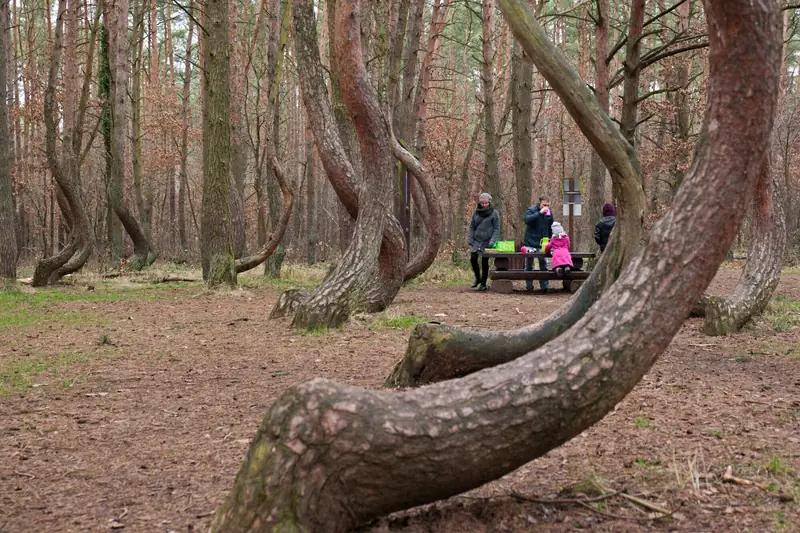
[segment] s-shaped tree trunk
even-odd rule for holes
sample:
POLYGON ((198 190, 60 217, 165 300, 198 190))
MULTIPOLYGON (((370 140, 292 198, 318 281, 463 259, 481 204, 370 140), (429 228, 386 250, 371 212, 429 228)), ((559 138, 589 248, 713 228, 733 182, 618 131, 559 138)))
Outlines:
MULTIPOLYGON (((336 8, 336 29, 331 38, 335 41, 331 64, 332 76, 337 76, 342 87, 346 106, 359 136, 360 165, 354 165, 347 156, 327 95, 316 36, 316 28, 312 1, 297 1, 292 7, 297 65, 304 102, 323 166, 335 192, 350 215, 358 220, 354 237, 337 266, 311 295, 290 291, 283 294, 269 316, 276 317, 294 313, 293 326, 301 328, 320 326, 338 326, 354 311, 375 312, 385 309, 395 297, 402 283, 406 266, 405 244, 400 226, 391 211, 391 197, 383 194, 390 190, 394 169, 393 156, 403 161, 420 182, 432 182, 424 168, 400 147, 392 135, 373 90, 367 80, 361 52, 359 32, 348 25, 358 25, 358 18, 349 19, 352 13, 340 16, 336 8), (363 185, 355 186, 362 182, 354 168, 364 168, 363 185)), ((334 16, 334 3, 329 3, 327 16, 334 16)))
POLYGON ((509 361, 539 347, 562 333, 576 323, 606 289, 614 282, 640 247, 646 201, 641 185, 641 172, 636 153, 630 143, 624 138, 561 51, 549 39, 526 2, 518 0, 499 0, 500 7, 514 35, 529 58, 550 84, 596 152, 610 171, 619 215, 612 239, 589 278, 571 299, 544 321, 521 329, 485 333, 435 324, 420 324, 413 331, 405 357, 397 364, 387 380, 389 386, 407 386, 457 377, 485 367, 509 361), (501 354, 492 349, 499 342, 509 348, 501 354))
MULTIPOLYGON (((80 132, 85 115, 85 106, 88 96, 88 84, 91 74, 91 67, 87 67, 85 74, 84 85, 77 116, 71 128, 65 128, 62 154, 60 158, 56 146, 58 131, 57 107, 55 99, 63 50, 64 19, 67 14, 67 0, 59 0, 53 46, 53 54, 48 73, 48 80, 44 95, 45 149, 47 164, 60 192, 59 204, 66 219, 71 222, 70 228, 69 243, 57 254, 39 261, 35 269, 32 282, 32 286, 43 286, 56 283, 63 276, 78 270, 84 265, 92 253, 94 245, 89 219, 80 197, 78 183, 82 145, 80 132)), ((89 60, 87 64, 92 65, 91 57, 97 22, 91 33, 89 60)), ((74 106, 75 102, 71 102, 64 108, 64 114, 75 112, 74 106)), ((77 20, 72 16, 70 24, 77 25, 77 20)))
POLYGON ((599 420, 629 393, 669 344, 694 303, 713 278, 737 232, 745 198, 753 192, 761 164, 768 150, 779 85, 780 15, 777 3, 724 0, 705 2, 709 30, 709 102, 704 128, 709 141, 701 146, 676 202, 683 208, 672 211, 654 226, 650 239, 615 283, 567 334, 514 361, 460 378, 401 393, 365 390, 316 379, 291 387, 272 407, 265 416, 231 492, 212 523, 212 533, 274 532, 278 531, 342 533, 377 516, 451 496, 495 479, 565 442, 599 420))
POLYGON ((755 195, 755 221, 752 240, 748 253, 748 259, 743 273, 734 291, 727 297, 708 296, 704 295, 693 314, 705 316, 703 331, 709 335, 725 335, 738 331, 754 317, 762 313, 768 304, 779 282, 786 242, 785 216, 778 192, 779 188, 773 176, 768 156, 762 166, 755 195))

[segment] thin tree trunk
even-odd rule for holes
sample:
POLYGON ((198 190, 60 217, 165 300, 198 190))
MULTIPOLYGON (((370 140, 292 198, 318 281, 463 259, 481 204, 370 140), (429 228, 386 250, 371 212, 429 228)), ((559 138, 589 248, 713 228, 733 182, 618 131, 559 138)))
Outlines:
POLYGON ((7 74, 8 70, 9 20, 9 4, 6 0, 0 3, 0 225, 3 229, 0 233, 0 278, 5 278, 7 283, 16 281, 16 267, 18 252, 15 215, 15 208, 10 166, 13 149, 9 131, 8 98, 8 85, 7 74))
MULTIPOLYGON (((182 98, 182 118, 179 181, 178 208, 178 227, 180 246, 180 257, 185 260, 188 253, 188 241, 186 229, 186 203, 187 189, 188 135, 190 124, 191 67, 192 63, 194 21, 193 17, 189 17, 186 50, 186 56, 184 66, 184 74, 182 98)), ((193 13, 193 0, 191 0, 188 9, 189 13, 193 13)))
POLYGON ((483 55, 481 79, 484 119, 484 182, 492 198, 493 205, 502 215, 504 208, 504 203, 500 184, 499 169, 499 160, 494 109, 494 72, 495 50, 493 40, 495 25, 494 0, 483 0, 482 5, 482 49, 483 55))
MULTIPOLYGON (((602 111, 608 116, 609 110, 609 92, 608 88, 609 78, 608 48, 609 16, 609 0, 596 0, 597 12, 595 30, 595 96, 602 111)), ((595 225, 602 213, 602 207, 606 200, 605 184, 606 180, 606 167, 597 152, 593 150, 591 156, 588 202, 584 204, 586 210, 584 214, 585 230, 587 235, 593 235, 595 225)))
POLYGON ((315 146, 310 122, 306 118, 306 164, 305 168, 306 200, 306 250, 307 264, 314 265, 317 260, 316 252, 318 244, 317 219, 316 196, 316 184, 317 178, 315 150, 315 146))
POLYGON ((713 278, 735 236, 747 196, 753 192, 760 165, 767 155, 779 84, 779 5, 730 0, 706 5, 710 31, 709 63, 711 75, 706 126, 708 136, 678 197, 682 210, 670 212, 654 229, 651 238, 619 280, 567 334, 514 362, 460 379, 400 393, 365 390, 317 378, 294 386, 281 396, 264 417, 231 492, 214 519, 212 533, 300 531, 343 533, 384 514, 452 496, 494 480, 573 438, 604 417, 632 390, 671 342, 694 302, 713 278), (690 233, 695 246, 683 247, 690 233))
MULTIPOLYGON (((516 202, 517 207, 516 220, 523 221, 527 207, 531 205, 532 191, 532 136, 531 131, 532 99, 531 95, 533 79, 533 70, 532 65, 528 59, 524 57, 524 53, 519 43, 515 41, 512 60, 512 138, 514 169, 517 195, 516 202)), ((523 242, 525 230, 525 224, 518 224, 515 237, 518 242, 523 242)))
POLYGON ((645 0, 632 0, 624 65, 623 102, 620 122, 622 134, 632 146, 635 146, 635 137, 637 122, 639 80, 641 71, 640 67, 641 45, 645 6, 645 0))

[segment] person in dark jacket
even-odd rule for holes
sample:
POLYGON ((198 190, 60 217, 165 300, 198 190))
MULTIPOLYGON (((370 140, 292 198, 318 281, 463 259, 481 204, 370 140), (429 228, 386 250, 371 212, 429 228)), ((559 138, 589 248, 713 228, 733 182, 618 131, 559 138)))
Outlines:
MULTIPOLYGON (((537 252, 542 252, 543 248, 542 239, 549 239, 552 235, 551 227, 554 221, 548 197, 540 197, 538 202, 527 209, 524 218, 526 229, 523 243, 528 251, 537 252)), ((524 269, 527 271, 533 271, 533 266, 534 258, 526 258, 524 269)), ((548 271, 546 258, 539 258, 539 271, 548 271)), ((541 291, 547 291, 548 287, 548 280, 539 280, 541 291)), ((533 290, 533 280, 526 280, 526 288, 529 292, 533 290)))
POLYGON ((486 248, 492 248, 500 237, 500 218, 498 213, 491 205, 492 196, 487 193, 481 193, 476 210, 473 214, 469 225, 468 242, 471 247, 470 259, 475 278, 471 288, 486 292, 489 266, 489 258, 482 255, 482 273, 478 263, 478 256, 483 254, 486 248))
POLYGON ((612 203, 605 203, 602 209, 602 216, 595 225, 594 238, 597 243, 600 247, 601 253, 605 250, 612 230, 616 222, 616 210, 612 203))

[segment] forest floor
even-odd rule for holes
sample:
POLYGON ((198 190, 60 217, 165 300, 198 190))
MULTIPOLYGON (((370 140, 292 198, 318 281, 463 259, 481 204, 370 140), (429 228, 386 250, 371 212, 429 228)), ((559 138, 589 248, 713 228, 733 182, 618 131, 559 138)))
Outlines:
MULTIPOLYGON (((507 295, 471 292, 457 277, 417 282, 402 290, 386 313, 355 317, 341 330, 301 333, 290 330, 288 319, 269 320, 267 315, 287 282, 268 283, 245 277, 242 290, 207 292, 200 283, 141 283, 157 279, 153 278, 77 279, 72 286, 0 295, 0 532, 204 532, 229 489, 264 413, 284 389, 301 380, 321 376, 352 385, 377 388, 404 351, 411 326, 429 319, 480 329, 514 328, 541 319, 568 298, 564 293, 507 295)), ((597 531, 783 532, 800 530, 800 273, 784 275, 768 313, 741 333, 722 338, 704 336, 699 319, 688 319, 669 348, 629 396, 603 420, 573 440, 499 480, 464 495, 382 519, 362 529, 369 532, 536 532, 597 531), (723 478, 730 465, 734 476, 755 484, 739 484, 723 478)), ((723 295, 736 284, 738 270, 721 270, 709 292, 723 295)))

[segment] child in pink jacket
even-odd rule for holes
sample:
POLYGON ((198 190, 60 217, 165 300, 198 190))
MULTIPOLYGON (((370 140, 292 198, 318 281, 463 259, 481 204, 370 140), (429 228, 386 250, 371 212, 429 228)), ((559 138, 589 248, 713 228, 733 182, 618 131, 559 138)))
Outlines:
POLYGON ((552 256, 552 270, 556 273, 556 277, 564 277, 565 272, 573 271, 574 267, 571 257, 569 236, 564 231, 562 225, 558 222, 554 222, 551 227, 552 229, 552 236, 545 248, 544 253, 552 256))

